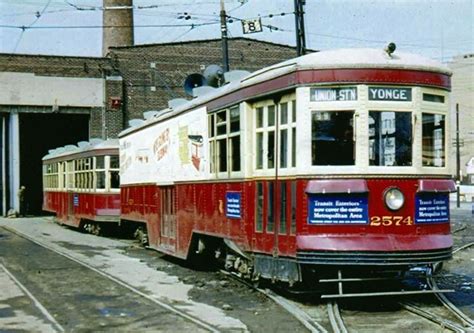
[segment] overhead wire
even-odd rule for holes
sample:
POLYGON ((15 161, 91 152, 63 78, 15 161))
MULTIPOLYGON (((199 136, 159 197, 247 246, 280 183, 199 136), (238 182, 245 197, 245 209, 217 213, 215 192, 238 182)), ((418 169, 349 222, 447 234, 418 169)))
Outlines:
MULTIPOLYGON (((162 3, 158 5, 132 6, 135 9, 141 10, 136 15, 151 16, 158 16, 165 17, 169 15, 170 21, 179 19, 180 12, 168 12, 164 11, 149 13, 145 13, 144 10, 156 10, 157 8, 166 7, 192 5, 191 10, 185 12, 194 20, 204 21, 199 23, 179 24, 156 24, 134 25, 135 28, 179 28, 188 27, 189 29, 175 38, 174 40, 180 39, 185 35, 197 28, 202 26, 218 24, 219 15, 215 13, 214 14, 202 13, 193 13, 194 7, 206 4, 216 4, 220 1, 204 1, 196 3, 162 3)), ((64 11, 67 10, 47 11, 46 10, 51 2, 50 0, 48 2, 34 22, 27 26, 4 25, 0 25, 0 27, 21 29, 22 32, 15 48, 15 51, 25 31, 29 29, 77 29, 81 28, 88 29, 97 29, 105 27, 116 27, 114 26, 101 26, 103 25, 79 26, 66 25, 60 26, 44 26, 38 27, 33 26, 44 13, 64 11)), ((352 41, 368 43, 386 43, 386 40, 380 40, 320 33, 310 32, 306 25, 309 23, 305 21, 306 34, 331 39, 352 41)), ((105 10, 100 6, 90 6, 74 4, 71 0, 65 0, 63 1, 74 9, 71 10, 105 10)), ((440 47, 436 45, 430 45, 405 41, 396 43, 400 45, 420 48, 435 49, 440 47)), ((277 31, 288 33, 295 33, 295 30, 281 27, 275 25, 262 23, 262 27, 267 28, 270 32, 277 31)), ((278 13, 259 14, 253 18, 266 18, 271 19, 294 14, 294 12, 282 12, 278 13)), ((228 13, 236 10, 248 3, 248 1, 238 0, 239 4, 234 8, 230 9, 228 13)), ((229 20, 241 21, 248 20, 227 14, 229 20)), ((452 40, 448 43, 453 44, 461 43, 461 40, 457 41, 452 40)), ((442 48, 445 50, 458 50, 458 48, 442 48)))
POLYGON ((36 19, 26 28, 27 27, 22 27, 22 30, 18 39, 13 49, 13 53, 15 53, 22 39, 27 28, 29 29, 30 28, 40 19, 46 10, 49 6, 52 0, 48 0, 48 1, 41 11, 41 12, 38 11, 34 14, 36 15, 36 19))

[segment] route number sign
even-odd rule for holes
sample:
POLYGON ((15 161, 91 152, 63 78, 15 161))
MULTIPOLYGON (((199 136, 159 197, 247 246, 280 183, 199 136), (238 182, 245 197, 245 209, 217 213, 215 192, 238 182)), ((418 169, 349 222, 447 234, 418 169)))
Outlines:
POLYGON ((262 28, 261 19, 259 18, 257 19, 244 20, 240 21, 242 22, 243 33, 245 34, 249 34, 253 33, 262 32, 262 28))

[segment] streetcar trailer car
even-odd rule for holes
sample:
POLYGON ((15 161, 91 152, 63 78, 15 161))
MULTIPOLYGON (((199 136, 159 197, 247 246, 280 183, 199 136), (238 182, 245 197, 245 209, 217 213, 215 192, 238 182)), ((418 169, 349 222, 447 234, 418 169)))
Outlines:
POLYGON ((98 139, 93 139, 88 142, 80 142, 76 145, 69 145, 52 150, 43 159, 43 210, 55 213, 59 223, 78 228, 83 228, 91 233, 99 234, 105 223, 118 225, 120 220, 119 158, 118 139, 113 139, 105 141, 98 139))

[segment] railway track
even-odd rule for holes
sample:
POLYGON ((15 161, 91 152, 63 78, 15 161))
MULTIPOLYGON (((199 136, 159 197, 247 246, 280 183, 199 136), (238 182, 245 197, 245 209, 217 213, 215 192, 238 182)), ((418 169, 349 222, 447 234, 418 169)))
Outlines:
POLYGON ((20 237, 38 245, 63 257, 75 262, 125 288, 137 295, 144 298, 158 306, 176 315, 206 331, 213 332, 221 332, 219 328, 212 325, 177 308, 172 305, 162 301, 141 291, 133 286, 102 270, 96 268, 83 261, 78 259, 43 242, 39 241, 20 231, 4 226, 4 229, 20 237))
MULTIPOLYGON (((391 310, 378 312, 372 308, 369 316, 364 316, 362 321, 359 309, 342 308, 339 303, 333 300, 325 304, 315 302, 309 305, 281 296, 270 290, 258 288, 232 273, 221 271, 226 275, 230 276, 265 295, 286 310, 298 320, 311 332, 318 333, 378 332, 382 330, 391 331, 387 327, 387 323, 393 323, 393 331, 397 330, 397 322, 404 322, 407 317, 411 318, 413 326, 422 325, 428 330, 439 331, 449 331, 461 333, 470 333, 474 332, 473 320, 463 313, 442 294, 434 293, 435 297, 442 303, 438 305, 421 306, 411 302, 401 302, 391 310), (432 328, 433 323, 438 329, 432 328), (365 318, 370 318, 369 322, 365 318)), ((430 278, 427 283, 433 291, 439 290, 434 279, 430 278)), ((403 328, 410 329, 409 325, 403 328)), ((433 298, 432 294, 421 297, 431 296, 433 298)), ((397 301, 392 303, 396 305, 397 301)))

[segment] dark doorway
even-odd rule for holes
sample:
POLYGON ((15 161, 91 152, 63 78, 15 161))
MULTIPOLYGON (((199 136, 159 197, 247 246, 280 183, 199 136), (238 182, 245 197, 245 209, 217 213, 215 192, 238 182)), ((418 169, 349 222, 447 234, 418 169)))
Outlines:
POLYGON ((80 141, 87 141, 89 130, 89 114, 55 114, 33 113, 21 113, 20 118, 20 184, 26 187, 25 198, 27 213, 33 215, 42 215, 42 159, 48 152, 48 150, 53 149, 69 144, 76 144, 80 141))

